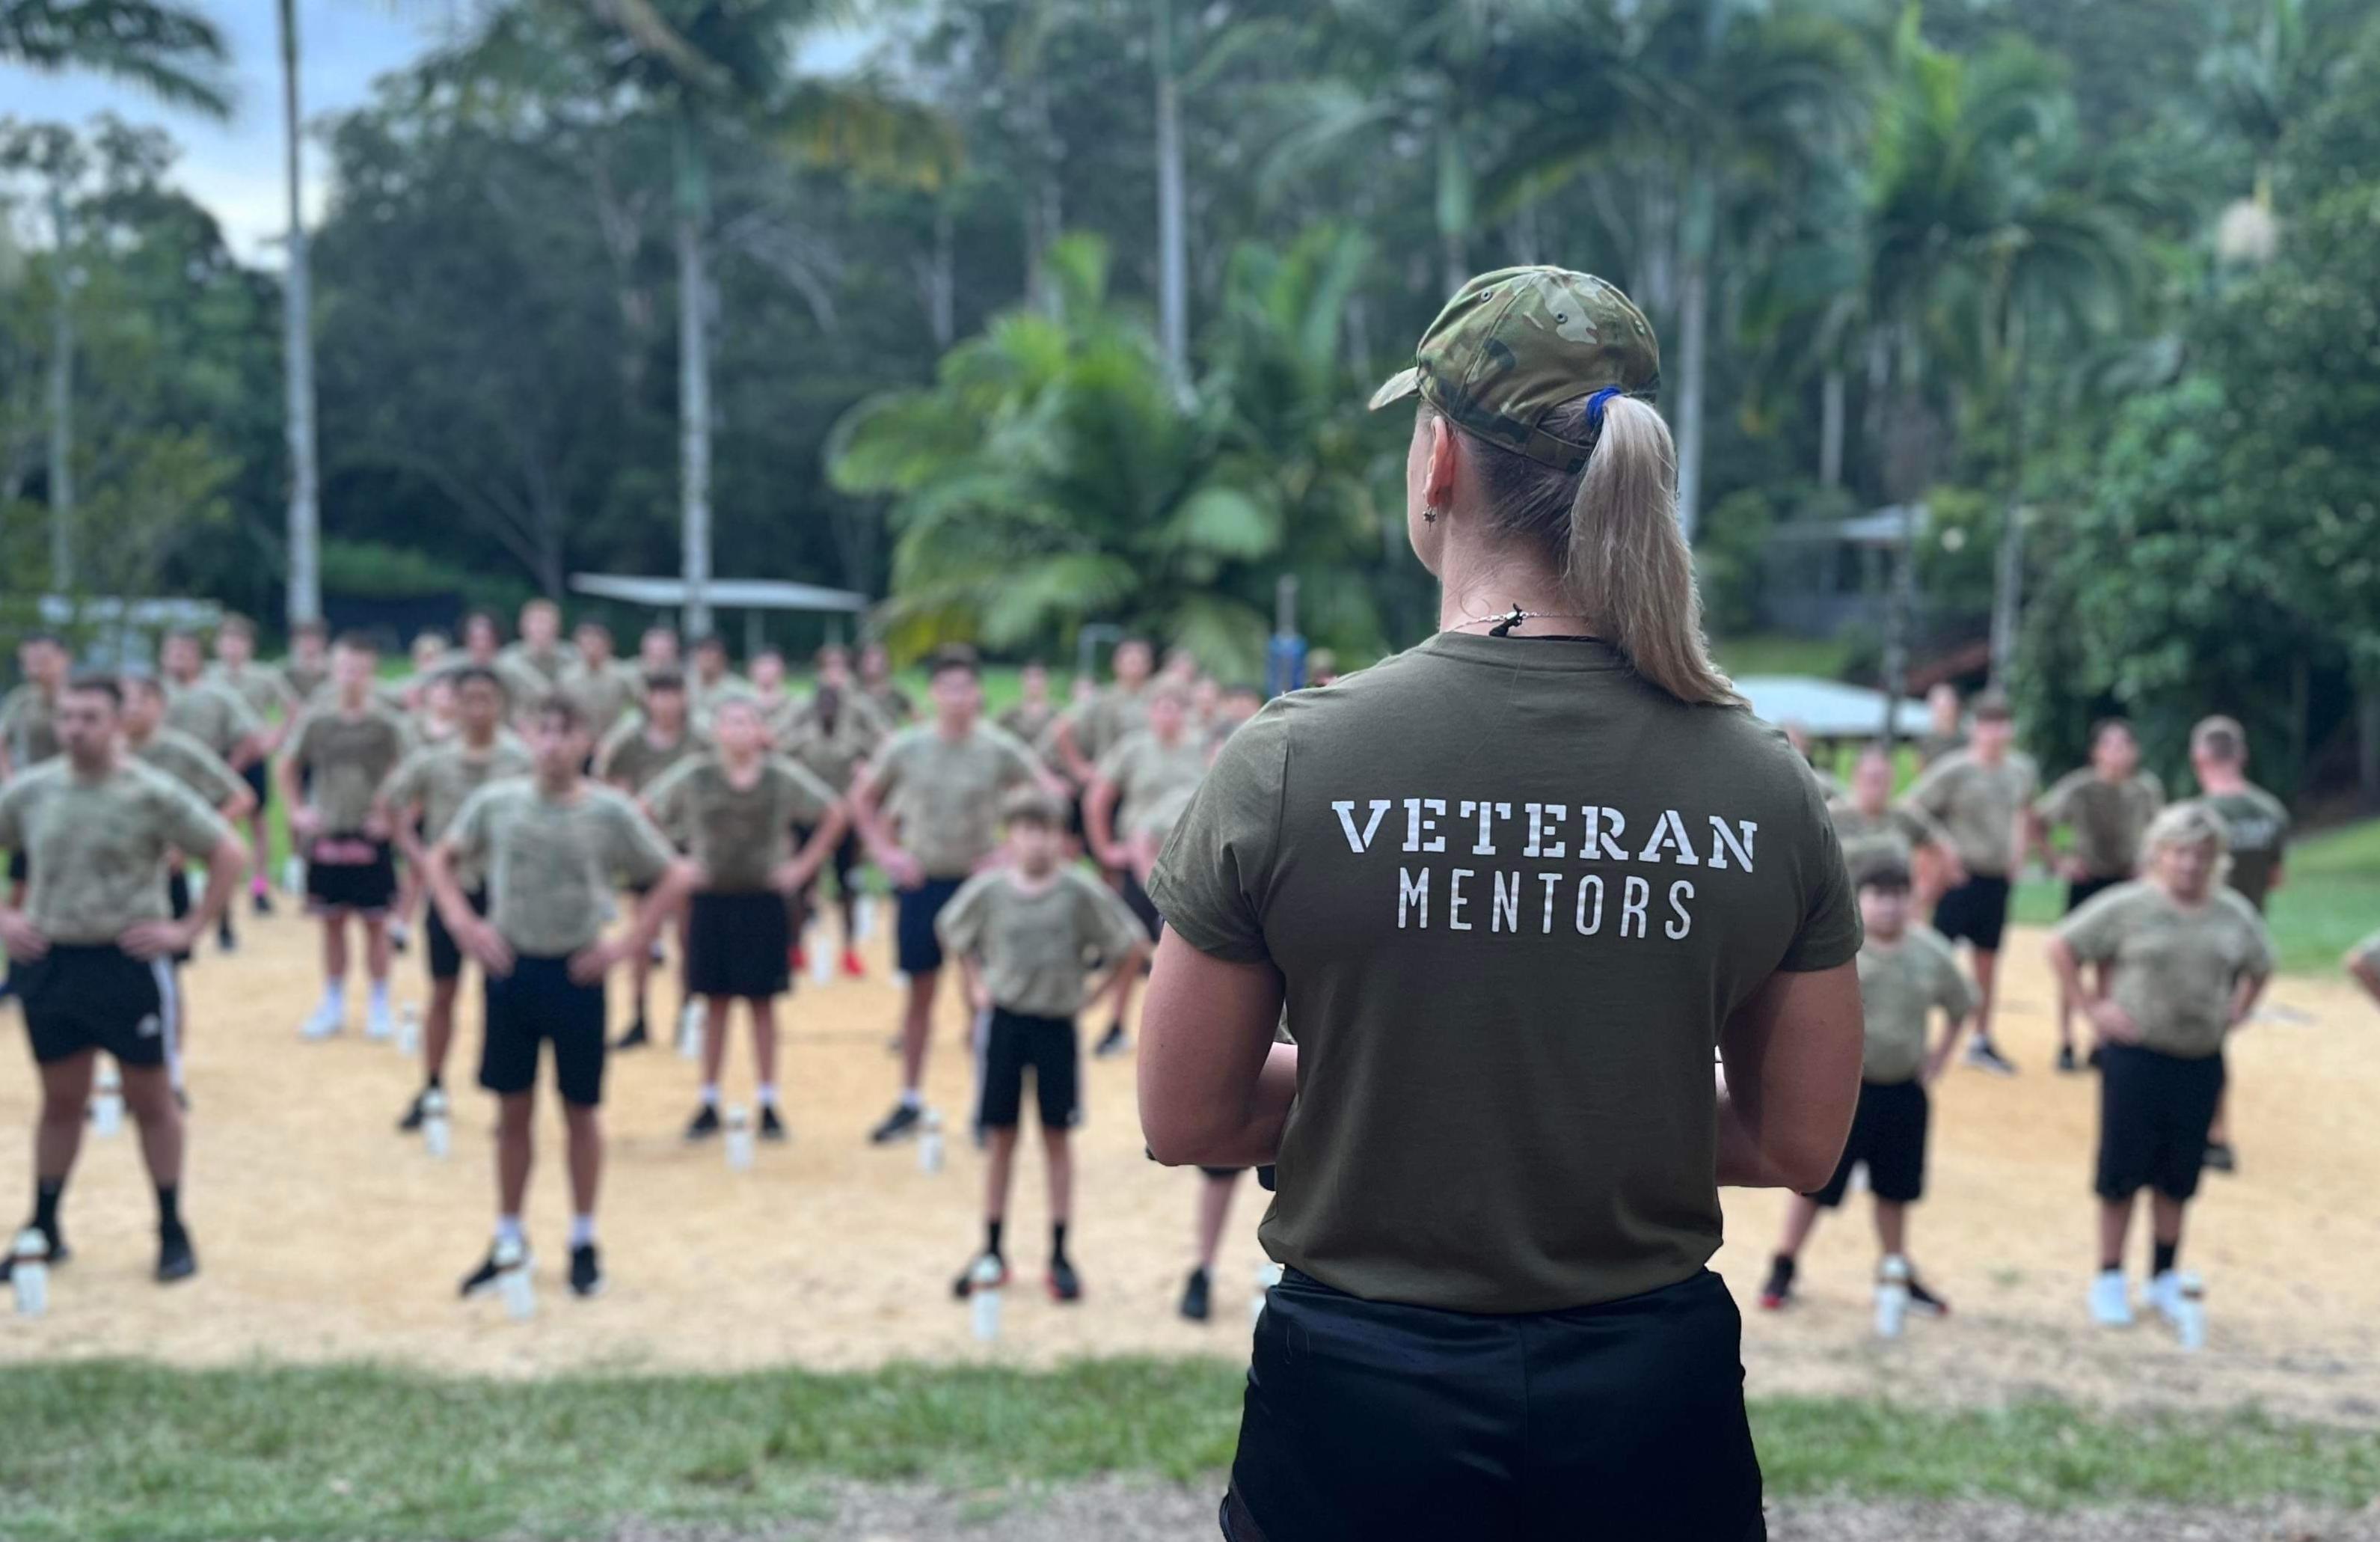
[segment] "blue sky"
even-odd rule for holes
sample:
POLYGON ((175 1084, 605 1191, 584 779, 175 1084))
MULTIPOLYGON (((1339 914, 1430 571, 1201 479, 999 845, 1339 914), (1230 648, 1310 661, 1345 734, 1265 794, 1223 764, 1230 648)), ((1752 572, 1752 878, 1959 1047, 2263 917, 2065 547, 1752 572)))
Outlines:
MULTIPOLYGON (((279 55, 274 0, 198 0, 228 38, 238 103, 234 120, 221 125, 167 107, 136 90, 87 75, 48 76, 0 63, 0 113, 23 120, 82 122, 102 112, 168 129, 185 151, 174 179, 218 216, 236 251, 249 261, 277 266, 279 237, 286 223, 283 187, 279 55)), ((417 58, 474 9, 468 0, 299 0, 302 108, 310 120, 357 105, 369 99, 373 80, 417 58)), ((858 38, 830 38, 804 53, 813 68, 847 65, 861 49, 858 38)), ((305 205, 310 225, 322 209, 324 156, 309 145, 305 205)))

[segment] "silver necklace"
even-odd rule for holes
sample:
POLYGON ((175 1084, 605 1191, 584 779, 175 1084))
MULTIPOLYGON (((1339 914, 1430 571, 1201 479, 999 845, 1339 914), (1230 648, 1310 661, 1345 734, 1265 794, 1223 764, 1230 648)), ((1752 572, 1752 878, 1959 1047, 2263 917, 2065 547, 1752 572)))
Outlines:
POLYGON ((1483 616, 1470 616, 1463 621, 1456 624, 1455 630, 1479 625, 1493 623, 1488 635, 1498 638, 1508 636, 1513 629, 1525 621, 1539 619, 1558 619, 1586 620, 1585 617, 1573 613, 1552 613, 1525 610, 1515 601, 1509 609, 1501 613, 1483 616))

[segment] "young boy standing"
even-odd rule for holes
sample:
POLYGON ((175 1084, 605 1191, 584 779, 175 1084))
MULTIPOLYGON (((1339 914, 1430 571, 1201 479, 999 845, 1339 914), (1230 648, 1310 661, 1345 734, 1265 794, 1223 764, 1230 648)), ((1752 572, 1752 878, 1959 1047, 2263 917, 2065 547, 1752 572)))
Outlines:
MULTIPOLYGON (((685 679, 671 667, 641 676, 641 709, 624 717, 595 751, 594 776, 633 798, 677 764, 707 749, 707 740, 691 728, 689 697, 685 679)), ((629 1026, 613 1047, 627 1050, 644 1046, 651 1041, 647 1018, 650 975, 658 959, 649 952, 632 961, 633 1013, 629 1026)), ((675 651, 675 633, 655 629, 645 635, 647 657, 657 658, 675 651)), ((685 931, 681 925, 681 956, 685 931)))
MULTIPOLYGON (((1096 954, 1117 973, 1138 967, 1147 941, 1137 920, 1109 888, 1081 871, 1058 866, 1065 832, 1062 810, 1053 797, 1038 788, 1014 792, 1005 804, 1011 867, 992 869, 968 881, 941 913, 936 927, 945 951, 958 959, 979 1024, 980 1096, 977 1122, 989 1137, 984 1255, 997 1262, 1002 1281, 1007 1277, 1002 1231, 1027 1068, 1033 1071, 1045 1153, 1052 1234, 1047 1287, 1060 1302, 1078 1301, 1083 1288, 1065 1250, 1072 1182, 1070 1131, 1079 1119, 1079 1047, 1075 1015, 1109 986, 1107 978, 1087 991, 1084 960, 1096 954)), ((973 1285, 973 1266, 955 1281, 955 1294, 965 1299, 973 1285)))
MULTIPOLYGON (((1851 1132, 1832 1179, 1815 1193, 1791 1198, 1785 1231, 1760 1300, 1765 1309, 1779 1310, 1791 1299, 1799 1254, 1823 1210, 1840 1206, 1854 1165, 1866 1163, 1884 1260, 1906 1264, 1907 1209, 1923 1195, 1930 1106, 1927 1089, 1947 1066, 1976 999, 1949 943, 1929 928, 1910 923, 1910 872, 1898 863, 1871 865, 1859 880, 1859 899, 1866 936, 1856 961, 1865 1022, 1863 1083, 1851 1132), (1929 1051, 1926 1039, 1927 1021, 1937 1008, 1945 1014, 1944 1031, 1929 1051)), ((1947 1303, 1928 1291, 1912 1270, 1907 1279, 1910 1310, 1931 1316, 1947 1315, 1947 1303)))

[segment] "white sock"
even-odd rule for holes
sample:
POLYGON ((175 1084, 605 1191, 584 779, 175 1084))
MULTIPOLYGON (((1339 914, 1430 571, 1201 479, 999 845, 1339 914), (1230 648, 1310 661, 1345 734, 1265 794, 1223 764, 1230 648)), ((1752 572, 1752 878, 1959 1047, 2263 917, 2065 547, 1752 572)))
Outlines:
POLYGON ((569 1245, 573 1248, 592 1244, 596 1240, 595 1218, 590 1214, 574 1215, 569 1234, 569 1245))
POLYGON ((373 979, 370 985, 370 1009, 375 1015, 386 1015, 390 1007, 390 983, 386 978, 373 979))
POLYGON ((716 1083, 709 1083, 702 1085, 700 1092, 700 1101, 705 1108, 716 1108, 720 1100, 720 1091, 716 1083))
POLYGON ((524 1234, 520 1219, 516 1214, 498 1217, 495 1230, 495 1239, 499 1243, 507 1242, 518 1243, 524 1241, 524 1234))
POLYGON ((900 1106, 905 1108, 916 1109, 921 1107, 922 1100, 918 1090, 913 1087, 904 1089, 900 1095, 900 1106))
POLYGON ((344 981, 331 981, 326 983, 322 1002, 322 1010, 325 1016, 343 1018, 346 1012, 346 996, 344 981))
POLYGON ((772 1108, 778 1107, 779 1097, 777 1086, 772 1083, 763 1083, 759 1085, 757 1093, 757 1101, 760 1108, 772 1108))

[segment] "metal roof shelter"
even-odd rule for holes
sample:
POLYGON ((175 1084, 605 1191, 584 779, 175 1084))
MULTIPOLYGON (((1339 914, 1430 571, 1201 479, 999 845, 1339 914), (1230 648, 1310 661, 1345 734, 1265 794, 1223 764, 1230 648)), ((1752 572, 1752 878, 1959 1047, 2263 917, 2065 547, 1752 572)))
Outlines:
MULTIPOLYGON (((1796 721, 1818 740, 1866 739, 1881 736, 1885 722, 1886 694, 1880 691, 1810 677, 1791 676, 1735 677, 1734 687, 1746 697, 1755 714, 1772 725, 1796 721)), ((1924 734, 1929 724, 1924 703, 1904 698, 1895 707, 1896 727, 1903 738, 1924 734)))
MULTIPOLYGON (((868 610, 872 601, 857 593, 783 581, 739 579, 710 579, 702 585, 703 597, 710 607, 746 611, 746 654, 759 651, 759 616, 763 610, 856 615, 868 610)), ((569 585, 575 593, 679 613, 686 604, 688 584, 678 578, 581 573, 572 575, 569 585)))

